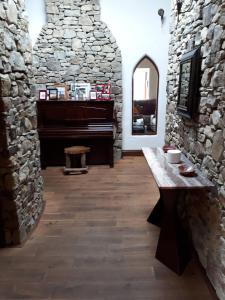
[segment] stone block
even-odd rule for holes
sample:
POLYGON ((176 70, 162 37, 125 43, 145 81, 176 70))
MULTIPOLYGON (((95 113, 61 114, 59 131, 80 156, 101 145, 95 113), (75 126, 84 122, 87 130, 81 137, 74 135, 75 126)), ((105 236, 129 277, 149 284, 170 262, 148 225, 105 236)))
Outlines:
POLYGON ((22 54, 16 51, 12 51, 9 58, 9 62, 12 67, 13 70, 16 71, 25 71, 26 67, 25 69, 25 64, 23 56, 21 55, 22 54))
POLYGON ((8 8, 6 12, 7 15, 7 19, 9 23, 17 24, 18 20, 18 13, 16 5, 14 1, 13 0, 9 0, 8 3, 8 8))

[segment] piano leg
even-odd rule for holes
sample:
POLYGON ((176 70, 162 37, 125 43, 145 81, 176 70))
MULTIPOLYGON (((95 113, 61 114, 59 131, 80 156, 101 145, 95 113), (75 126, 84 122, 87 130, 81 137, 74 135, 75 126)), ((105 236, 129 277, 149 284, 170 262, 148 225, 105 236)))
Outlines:
POLYGON ((109 162, 110 168, 113 168, 114 166, 114 160, 113 145, 113 141, 110 141, 109 152, 109 162))

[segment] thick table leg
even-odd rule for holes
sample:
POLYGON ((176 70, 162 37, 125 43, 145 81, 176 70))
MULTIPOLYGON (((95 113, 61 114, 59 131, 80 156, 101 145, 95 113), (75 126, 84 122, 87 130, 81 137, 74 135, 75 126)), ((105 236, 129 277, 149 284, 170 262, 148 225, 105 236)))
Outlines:
POLYGON ((156 254, 156 258, 158 259, 168 267, 178 274, 182 274, 183 271, 191 257, 191 253, 187 234, 182 228, 181 224, 180 224, 177 212, 177 201, 180 195, 180 190, 160 190, 162 205, 163 206, 162 215, 161 230, 158 242, 156 254))
POLYGON ((160 198, 151 212, 147 220, 150 223, 157 226, 161 227, 162 211, 162 201, 161 196, 160 194, 160 198))

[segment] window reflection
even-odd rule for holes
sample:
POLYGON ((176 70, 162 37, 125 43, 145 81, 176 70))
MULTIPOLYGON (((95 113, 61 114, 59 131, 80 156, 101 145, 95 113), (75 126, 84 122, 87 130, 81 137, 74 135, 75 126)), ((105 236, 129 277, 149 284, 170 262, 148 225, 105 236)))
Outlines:
POLYGON ((158 71, 154 63, 150 59, 149 57, 145 56, 136 66, 133 73, 133 105, 132 128, 132 135, 153 135, 157 133, 157 113, 158 91, 158 71))

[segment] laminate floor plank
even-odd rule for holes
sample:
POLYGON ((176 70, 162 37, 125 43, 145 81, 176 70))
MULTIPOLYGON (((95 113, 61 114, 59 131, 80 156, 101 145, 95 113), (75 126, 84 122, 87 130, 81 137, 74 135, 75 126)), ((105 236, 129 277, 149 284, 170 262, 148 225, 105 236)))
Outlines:
POLYGON ((107 166, 90 166, 87 174, 65 176, 61 167, 48 168, 43 171, 45 210, 38 226, 24 246, 7 249, 0 249, 0 299, 9 300, 27 299, 32 300, 64 300, 68 299, 79 300, 204 300, 215 299, 208 287, 197 264, 194 259, 189 263, 183 275, 178 276, 154 258, 160 229, 150 224, 146 220, 159 197, 158 189, 143 157, 127 157, 115 163, 114 169, 107 166))

